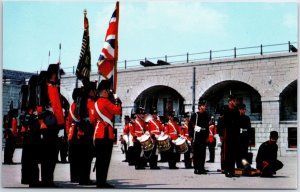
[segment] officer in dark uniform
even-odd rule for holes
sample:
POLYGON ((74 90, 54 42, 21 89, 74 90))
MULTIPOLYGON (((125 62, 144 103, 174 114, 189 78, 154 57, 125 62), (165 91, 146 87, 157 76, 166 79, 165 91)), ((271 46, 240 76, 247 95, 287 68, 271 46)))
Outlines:
POLYGON ((238 143, 239 148, 237 166, 239 168, 243 168, 242 161, 242 159, 246 159, 247 160, 248 149, 249 143, 249 137, 251 126, 251 122, 249 117, 245 114, 246 112, 246 105, 244 104, 240 104, 239 107, 240 116, 239 123, 239 145, 238 143))
POLYGON ((270 139, 260 145, 257 155, 256 160, 257 169, 261 172, 261 177, 271 177, 275 174, 277 170, 281 169, 283 167, 283 163, 277 159, 278 146, 276 143, 278 139, 278 132, 276 131, 271 131, 270 134, 270 139))
POLYGON ((228 100, 228 105, 224 106, 223 108, 222 115, 220 118, 219 122, 221 122, 218 126, 218 130, 220 129, 221 132, 219 132, 223 148, 222 159, 224 171, 226 177, 233 177, 237 176, 234 173, 235 168, 235 164, 237 160, 238 151, 238 147, 239 125, 239 120, 240 116, 239 111, 236 105, 237 105, 237 101, 236 96, 232 95, 229 95, 228 100))
POLYGON ((204 167, 205 163, 206 153, 206 142, 208 137, 209 117, 208 113, 206 111, 206 101, 202 96, 199 100, 198 105, 198 112, 194 113, 191 117, 191 119, 189 123, 189 137, 193 138, 193 142, 192 145, 193 149, 194 171, 195 174, 207 174, 207 172, 204 167))

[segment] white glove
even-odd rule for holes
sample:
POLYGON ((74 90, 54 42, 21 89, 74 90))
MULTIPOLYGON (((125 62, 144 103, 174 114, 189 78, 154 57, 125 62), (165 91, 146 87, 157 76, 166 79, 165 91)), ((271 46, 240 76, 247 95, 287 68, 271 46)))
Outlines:
POLYGON ((188 145, 191 145, 191 141, 187 140, 188 145))
POLYGON ((59 129, 58 136, 59 137, 63 137, 64 135, 64 130, 62 128, 60 131, 59 129))
POLYGON ((196 132, 200 132, 201 128, 202 127, 197 126, 196 125, 194 129, 196 132))
POLYGON ((163 131, 160 133, 160 137, 164 136, 164 132, 163 131))
POLYGON ((146 135, 150 135, 149 131, 146 131, 145 133, 146 135))
POLYGON ((171 142, 175 144, 175 140, 171 140, 171 142))

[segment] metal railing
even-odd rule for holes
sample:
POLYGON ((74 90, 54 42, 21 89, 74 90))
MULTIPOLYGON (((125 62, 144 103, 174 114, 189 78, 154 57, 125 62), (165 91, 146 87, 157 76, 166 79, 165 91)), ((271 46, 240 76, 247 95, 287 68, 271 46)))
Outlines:
MULTIPOLYGON (((235 47, 233 49, 215 50, 211 50, 203 52, 195 53, 189 53, 174 55, 167 55, 159 57, 154 57, 129 60, 119 61, 118 64, 118 69, 140 68, 144 67, 140 65, 140 61, 148 61, 156 63, 158 59, 164 61, 170 64, 189 63, 201 61, 211 61, 215 59, 237 58, 241 57, 259 55, 278 53, 293 52, 297 52, 297 42, 290 42, 285 43, 273 44, 267 45, 263 45, 244 47, 239 48, 235 47)), ((75 74, 76 66, 70 67, 63 67, 64 71, 68 74, 75 74)), ((96 66, 92 64, 92 73, 97 71, 96 66)))

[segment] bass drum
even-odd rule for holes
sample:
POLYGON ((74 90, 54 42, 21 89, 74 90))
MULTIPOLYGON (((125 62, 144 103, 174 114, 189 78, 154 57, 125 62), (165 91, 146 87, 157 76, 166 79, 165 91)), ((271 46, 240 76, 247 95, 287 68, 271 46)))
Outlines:
POLYGON ((154 144, 152 138, 151 139, 150 135, 147 135, 145 134, 138 138, 138 139, 140 142, 144 151, 149 151, 153 149, 154 148, 154 144))
POLYGON ((157 139, 159 152, 160 151, 165 151, 169 150, 171 146, 170 144, 170 140, 168 136, 166 135, 162 136, 159 136, 157 139))
POLYGON ((176 139, 175 142, 175 148, 178 154, 179 153, 183 154, 186 153, 188 150, 188 145, 185 138, 180 137, 176 139))

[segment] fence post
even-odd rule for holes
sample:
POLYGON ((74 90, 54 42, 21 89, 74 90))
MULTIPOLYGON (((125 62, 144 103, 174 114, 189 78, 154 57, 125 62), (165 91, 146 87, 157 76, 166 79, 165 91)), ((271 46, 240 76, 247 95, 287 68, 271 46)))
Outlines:
POLYGON ((189 54, 187 52, 187 64, 189 61, 189 54))
POLYGON ((74 66, 73 67, 73 76, 75 72, 74 66))
POLYGON ((291 48, 290 41, 288 41, 288 47, 289 53, 291 50, 291 48))
POLYGON ((165 55, 165 62, 167 62, 167 55, 165 55))
POLYGON ((210 62, 212 59, 212 51, 210 49, 210 62))
POLYGON ((236 58, 236 47, 234 47, 234 58, 236 58))
POLYGON ((260 50, 260 54, 263 55, 263 47, 261 43, 260 50))
POLYGON ((127 63, 125 59, 125 70, 127 67, 127 63))

